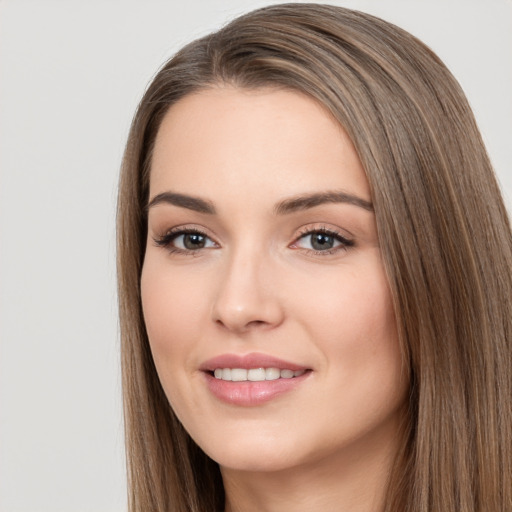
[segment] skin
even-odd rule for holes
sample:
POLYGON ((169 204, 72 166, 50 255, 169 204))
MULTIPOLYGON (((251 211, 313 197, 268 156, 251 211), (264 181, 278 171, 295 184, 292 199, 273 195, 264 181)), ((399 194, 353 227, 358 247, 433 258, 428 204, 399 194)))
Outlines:
POLYGON ((300 93, 267 89, 249 91, 220 86, 187 96, 170 108, 158 132, 151 169, 150 200, 168 191, 205 199, 217 210, 213 215, 162 201, 149 207, 147 248, 141 282, 144 317, 158 374, 171 405, 191 436, 220 465, 226 491, 226 511, 379 511, 383 506, 386 483, 399 443, 398 432, 407 391, 390 294, 382 263, 373 211, 356 204, 332 202, 277 215, 274 205, 290 198, 326 191, 341 191, 371 203, 369 185, 353 145, 344 130, 316 102, 300 93), (238 406, 221 401, 211 394, 200 366, 210 358, 226 353, 242 355, 255 352, 272 355, 312 370, 294 389, 257 406, 238 406), (331 231, 351 243, 334 242, 332 250, 313 249, 311 233, 321 229, 331 231), (164 237, 173 229, 196 229, 205 234, 203 249, 186 249, 184 236, 164 237))

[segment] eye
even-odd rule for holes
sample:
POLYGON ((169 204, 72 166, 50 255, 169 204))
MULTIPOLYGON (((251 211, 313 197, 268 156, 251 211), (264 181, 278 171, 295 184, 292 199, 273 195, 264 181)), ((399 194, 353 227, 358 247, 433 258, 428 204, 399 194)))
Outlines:
POLYGON ((326 254, 331 254, 340 250, 345 250, 349 247, 353 246, 354 242, 336 232, 322 228, 323 229, 311 230, 304 233, 292 244, 292 248, 299 248, 308 250, 317 254, 321 253, 326 254))
POLYGON ((212 246, 212 242, 207 236, 197 233, 193 232, 191 233, 184 233, 177 236, 173 239, 174 244, 177 248, 189 250, 195 250, 204 248, 212 246))
POLYGON ((184 229, 180 228, 180 229, 170 231, 161 237, 155 239, 156 245, 167 248, 172 252, 177 252, 188 253, 208 248, 217 247, 216 243, 204 233, 195 229, 184 229))

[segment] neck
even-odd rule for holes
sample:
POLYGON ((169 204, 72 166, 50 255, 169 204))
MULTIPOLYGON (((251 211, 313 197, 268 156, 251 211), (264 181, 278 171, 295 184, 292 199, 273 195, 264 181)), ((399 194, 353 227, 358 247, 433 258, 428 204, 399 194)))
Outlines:
POLYGON ((324 512, 380 512, 384 510, 388 482, 401 443, 398 436, 384 438, 380 437, 370 441, 366 439, 322 458, 288 468, 271 471, 243 471, 226 468, 221 468, 226 498, 226 512, 280 512, 284 510, 292 510, 296 512, 316 512, 320 509, 324 512))

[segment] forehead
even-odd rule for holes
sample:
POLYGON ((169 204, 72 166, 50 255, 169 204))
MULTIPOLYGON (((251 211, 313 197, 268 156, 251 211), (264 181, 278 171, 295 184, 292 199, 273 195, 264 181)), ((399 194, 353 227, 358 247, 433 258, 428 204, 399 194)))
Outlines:
POLYGON ((274 89, 244 90, 231 87, 218 87, 187 96, 172 106, 164 117, 156 138, 151 169, 150 196, 169 188, 181 192, 194 194, 222 192, 222 187, 228 187, 230 194, 250 191, 271 196, 279 191, 288 195, 315 190, 341 188, 370 200, 369 185, 354 147, 345 131, 318 102, 301 93, 274 89))

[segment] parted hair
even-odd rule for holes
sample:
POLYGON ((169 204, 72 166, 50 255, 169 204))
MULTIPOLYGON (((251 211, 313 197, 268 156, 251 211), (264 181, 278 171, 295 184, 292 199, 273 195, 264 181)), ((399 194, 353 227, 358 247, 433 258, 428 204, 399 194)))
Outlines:
POLYGON ((470 108, 461 87, 437 56, 425 45, 405 31, 376 17, 339 7, 314 4, 284 4, 263 8, 241 16, 214 33, 188 44, 163 66, 146 90, 133 121, 122 164, 118 204, 118 272, 124 407, 130 512, 208 512, 224 510, 224 493, 219 468, 192 440, 173 413, 159 382, 149 347, 141 306, 140 282, 147 232, 146 210, 153 148, 158 128, 169 107, 188 94, 224 85, 248 89, 270 87, 301 92, 318 101, 346 130, 354 144, 370 185, 382 257, 392 296, 404 364, 410 384, 402 442, 389 481, 385 510, 389 512, 508 512, 512 511, 512 239, 509 221, 493 170, 470 108))

